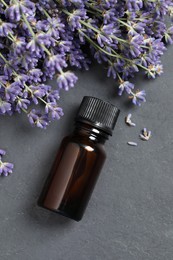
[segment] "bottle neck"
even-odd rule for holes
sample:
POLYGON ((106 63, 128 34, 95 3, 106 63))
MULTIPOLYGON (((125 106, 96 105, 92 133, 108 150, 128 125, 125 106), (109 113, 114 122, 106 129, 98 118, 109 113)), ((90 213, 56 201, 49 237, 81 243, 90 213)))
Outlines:
POLYGON ((74 134, 88 137, 91 141, 104 144, 105 142, 109 137, 109 135, 105 132, 98 128, 96 128, 96 127, 86 123, 80 122, 76 121, 78 122, 75 122, 75 127, 74 134))

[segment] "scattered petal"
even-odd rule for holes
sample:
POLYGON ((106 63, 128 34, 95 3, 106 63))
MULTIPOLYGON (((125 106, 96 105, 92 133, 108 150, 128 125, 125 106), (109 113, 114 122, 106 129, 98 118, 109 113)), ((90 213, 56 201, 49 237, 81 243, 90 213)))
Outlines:
POLYGON ((6 154, 6 151, 5 151, 1 149, 0 150, 0 157, 1 157, 6 154))
POLYGON ((135 142, 130 141, 126 143, 130 146, 137 146, 137 143, 135 142))
POLYGON ((125 123, 130 126, 134 126, 133 127, 137 125, 131 121, 132 114, 128 114, 126 118, 125 116, 125 123))
POLYGON ((144 141, 148 141, 151 137, 151 131, 148 131, 145 127, 141 132, 141 134, 139 135, 142 141, 143 140, 144 141))

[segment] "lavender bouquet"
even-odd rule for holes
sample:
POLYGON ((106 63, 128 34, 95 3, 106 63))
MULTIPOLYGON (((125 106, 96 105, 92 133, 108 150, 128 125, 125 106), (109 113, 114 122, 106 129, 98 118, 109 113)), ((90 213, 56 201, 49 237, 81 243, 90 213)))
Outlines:
MULTIPOLYGON (((139 70, 143 70, 148 77, 154 78, 163 72, 162 65, 160 59, 168 43, 173 44, 173 27, 171 23, 173 16, 173 0, 167 0, 53 0, 0 0, 0 115, 12 115, 16 112, 20 113, 25 112, 32 126, 36 126, 42 128, 46 128, 51 121, 59 119, 63 114, 63 109, 59 106, 60 90, 63 89, 67 91, 75 85, 77 77, 72 70, 73 68, 88 69, 91 62, 90 57, 94 57, 100 64, 104 63, 107 67, 107 76, 115 78, 115 86, 117 86, 119 95, 126 93, 132 101, 134 105, 141 105, 141 103, 146 101, 146 94, 144 90, 135 90, 135 86, 129 81, 139 70), (46 83, 53 78, 56 79, 57 84, 56 89, 46 83), (89 51, 85 52, 87 46, 89 51)), ((7 163, 2 163, 2 156, 5 152, 0 149, 0 174, 8 175, 12 169, 12 165, 7 163)))

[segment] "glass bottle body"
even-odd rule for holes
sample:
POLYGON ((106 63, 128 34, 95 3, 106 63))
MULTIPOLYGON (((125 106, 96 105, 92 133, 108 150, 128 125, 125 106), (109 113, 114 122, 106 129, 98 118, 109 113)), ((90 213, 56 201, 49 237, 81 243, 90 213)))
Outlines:
POLYGON ((104 147, 105 140, 109 137, 107 134, 95 127, 84 123, 78 123, 73 134, 64 138, 62 142, 49 176, 46 182, 42 193, 39 199, 38 204, 43 207, 75 220, 79 221, 82 217, 91 195, 104 162, 106 158, 104 147))

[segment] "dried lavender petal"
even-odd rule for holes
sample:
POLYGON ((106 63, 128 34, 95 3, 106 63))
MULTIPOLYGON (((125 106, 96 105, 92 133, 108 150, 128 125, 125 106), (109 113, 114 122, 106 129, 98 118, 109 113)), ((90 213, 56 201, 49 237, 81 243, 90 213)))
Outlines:
POLYGON ((138 136, 140 136, 141 140, 146 141, 148 141, 151 137, 151 133, 150 129, 149 131, 145 128, 140 132, 142 133, 138 136))
POLYGON ((128 114, 126 118, 125 116, 125 123, 130 126, 134 126, 133 127, 137 125, 131 121, 131 119, 132 115, 130 114, 128 114))
POLYGON ((130 141, 126 143, 130 146, 137 146, 137 143, 135 142, 130 141))

